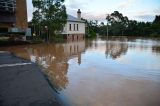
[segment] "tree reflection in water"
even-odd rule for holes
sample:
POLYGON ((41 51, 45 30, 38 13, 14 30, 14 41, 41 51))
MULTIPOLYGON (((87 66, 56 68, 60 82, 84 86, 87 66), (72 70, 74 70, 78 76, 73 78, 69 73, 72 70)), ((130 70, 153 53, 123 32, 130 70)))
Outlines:
POLYGON ((68 83, 68 79, 66 73, 67 75, 68 65, 68 59, 64 51, 63 45, 61 44, 39 44, 37 45, 33 45, 26 47, 26 50, 30 57, 30 60, 37 63, 38 64, 43 67, 44 72, 48 77, 48 78, 52 84, 57 90, 61 90, 65 88, 66 87, 68 83))
MULTIPOLYGON (((58 91, 62 90, 66 88, 69 82, 67 76, 68 69, 69 67, 68 60, 72 58, 77 58, 78 56, 77 63, 77 64, 81 64, 81 53, 85 51, 85 49, 91 48, 96 50, 102 47, 103 48, 105 52, 106 58, 110 58, 115 59, 120 58, 120 56, 124 55, 127 53, 128 47, 134 48, 138 46, 135 44, 128 44, 128 39, 125 37, 110 37, 112 38, 104 39, 102 40, 106 42, 103 44, 101 44, 99 39, 82 41, 78 42, 70 42, 58 44, 49 44, 33 45, 29 47, 26 49, 30 56, 30 58, 33 62, 34 61, 43 67, 44 67, 45 70, 44 70, 52 84, 58 91)), ((141 49, 145 48, 145 46, 141 45, 140 47, 141 49)))
POLYGON ((114 59, 118 58, 122 55, 125 55, 126 51, 127 53, 128 47, 127 41, 128 41, 127 37, 109 37, 107 38, 98 38, 94 40, 86 40, 86 49, 89 48, 93 48, 97 49, 99 48, 103 48, 105 51, 106 58, 110 58, 114 59), (101 47, 104 46, 106 47, 101 47))
POLYGON ((111 57, 113 59, 119 58, 121 55, 125 55, 126 54, 128 49, 127 38, 123 37, 119 38, 117 37, 115 38, 111 38, 107 41, 106 42, 106 51, 105 52, 106 58, 111 57))
POLYGON ((137 41, 135 37, 135 39, 130 39, 126 37, 109 37, 107 38, 98 38, 94 40, 90 40, 88 39, 81 41, 70 42, 60 43, 51 43, 47 44, 47 43, 32 45, 13 46, 11 47, 1 47, 0 50, 13 52, 15 54, 23 58, 28 59, 40 65, 44 69, 44 73, 48 76, 48 78, 57 90, 62 90, 66 88, 69 82, 67 75, 69 67, 69 65, 68 61, 73 58, 77 60, 77 64, 81 65, 84 62, 80 59, 84 57, 80 55, 82 54, 82 53, 91 49, 94 51, 100 52, 102 51, 105 55, 107 59, 110 58, 115 59, 119 58, 127 53, 129 47, 130 50, 133 49, 137 48, 141 50, 146 50, 146 48, 150 48, 154 53, 160 53, 160 47, 155 45, 146 45, 149 40, 145 40, 137 41))
POLYGON ((48 77, 48 78, 52 84, 56 89, 60 91, 60 90, 65 89, 68 84, 68 80, 67 76, 68 66, 69 68, 68 60, 73 57, 78 57, 77 62, 77 64, 80 64, 81 62, 81 53, 84 52, 85 48, 85 44, 84 41, 81 41, 77 42, 72 42, 56 44, 47 44, 37 45, 33 45, 28 48, 27 49, 28 54, 29 52, 30 58, 33 62, 34 61, 40 65, 44 68, 44 72, 48 77))
POLYGON ((153 46, 152 48, 153 52, 158 53, 156 52, 160 53, 160 46, 153 46))
POLYGON ((65 89, 69 82, 68 81, 67 74, 69 66, 68 61, 69 59, 73 58, 77 58, 77 64, 81 65, 81 53, 85 51, 85 41, 83 40, 79 41, 70 42, 60 43, 47 43, 31 45, 24 45, 18 46, 4 47, 0 48, 0 51, 9 51, 15 54, 20 57, 30 60, 33 62, 34 62, 41 66, 41 67, 54 87, 58 90, 60 90, 65 89))

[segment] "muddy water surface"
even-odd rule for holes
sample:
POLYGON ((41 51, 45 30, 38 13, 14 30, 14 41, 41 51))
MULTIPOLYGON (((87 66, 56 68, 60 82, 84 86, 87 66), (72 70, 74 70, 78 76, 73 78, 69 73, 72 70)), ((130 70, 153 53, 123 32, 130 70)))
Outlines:
POLYGON ((29 45, 6 47, 0 47, 0 50, 10 51, 14 53, 18 56, 28 59, 40 65, 44 69, 44 73, 46 74, 52 85, 57 89, 58 95, 62 101, 64 105, 75 106, 160 106, 160 41, 156 40, 147 39, 141 38, 112 37, 108 38, 98 38, 94 40, 90 40, 76 41, 72 42, 43 44, 29 45))

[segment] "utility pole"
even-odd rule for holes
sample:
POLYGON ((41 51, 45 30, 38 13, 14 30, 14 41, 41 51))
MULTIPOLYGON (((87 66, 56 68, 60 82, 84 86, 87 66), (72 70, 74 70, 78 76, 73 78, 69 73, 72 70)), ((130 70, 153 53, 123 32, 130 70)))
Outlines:
MULTIPOLYGON (((38 34, 40 37, 40 19, 38 22, 38 34)), ((38 4, 39 2, 38 7, 38 13, 40 16, 40 1, 38 0, 38 4)))
POLYGON ((108 36, 108 21, 107 23, 107 38, 108 36))
POLYGON ((108 14, 106 15, 107 25, 107 38, 108 36, 108 23, 110 19, 110 15, 108 14))
POLYGON ((50 41, 49 40, 49 37, 48 26, 45 26, 46 36, 46 42, 50 41))

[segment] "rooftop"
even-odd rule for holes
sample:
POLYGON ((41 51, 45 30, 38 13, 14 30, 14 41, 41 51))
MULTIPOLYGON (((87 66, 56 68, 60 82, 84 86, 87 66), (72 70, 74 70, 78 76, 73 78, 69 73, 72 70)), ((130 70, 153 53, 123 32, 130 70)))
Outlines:
POLYGON ((76 22, 84 23, 86 22, 82 20, 70 15, 67 15, 68 19, 67 17, 67 21, 76 22))

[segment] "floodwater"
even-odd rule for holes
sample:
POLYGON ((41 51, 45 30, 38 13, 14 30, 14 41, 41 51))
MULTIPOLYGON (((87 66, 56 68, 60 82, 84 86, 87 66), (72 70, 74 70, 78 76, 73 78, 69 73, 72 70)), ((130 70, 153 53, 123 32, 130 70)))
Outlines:
POLYGON ((14 53, 18 56, 28 59, 40 65, 50 82, 55 88, 60 99, 64 105, 69 106, 160 106, 160 41, 156 40, 141 38, 114 37, 113 37, 107 38, 99 38, 92 40, 86 40, 76 41, 61 43, 49 43, 30 45, 17 46, 7 47, 1 47, 0 50, 10 51, 14 53))

